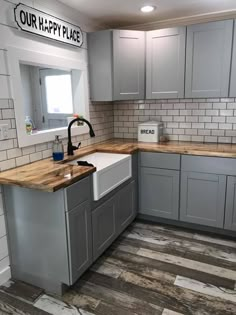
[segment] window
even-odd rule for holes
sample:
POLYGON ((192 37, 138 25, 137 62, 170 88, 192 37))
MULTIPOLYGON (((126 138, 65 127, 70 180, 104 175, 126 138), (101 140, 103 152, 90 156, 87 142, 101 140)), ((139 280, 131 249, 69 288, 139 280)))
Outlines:
MULTIPOLYGON (((60 113, 63 114, 72 114, 73 112, 72 90, 71 81, 71 74, 67 73, 69 74, 46 74, 45 77, 46 101, 47 113, 52 114, 60 113)), ((47 72, 55 72, 52 70, 47 70, 47 72)), ((46 70, 40 70, 42 71, 40 72, 44 71, 46 70)))
POLYGON ((72 92, 72 79, 71 72, 63 71, 55 69, 40 69, 41 95, 42 93, 42 122, 44 128, 54 128, 62 126, 67 124, 67 117, 73 115, 74 111, 72 92))

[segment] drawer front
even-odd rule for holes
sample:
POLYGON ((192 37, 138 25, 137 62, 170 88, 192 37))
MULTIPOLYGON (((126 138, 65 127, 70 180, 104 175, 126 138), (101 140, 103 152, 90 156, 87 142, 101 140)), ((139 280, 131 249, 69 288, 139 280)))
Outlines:
POLYGON ((88 200, 90 200, 90 194, 91 190, 90 181, 90 177, 87 177, 73 184, 65 189, 65 190, 66 210, 69 211, 76 207, 78 205, 88 200))
POLYGON ((178 154, 158 153, 146 152, 141 152, 140 155, 140 166, 144 167, 148 167, 159 168, 168 169, 179 170, 180 168, 180 155, 178 154))
POLYGON ((181 170, 184 171, 189 171, 207 173, 217 174, 230 175, 236 175, 236 159, 232 158, 209 157, 199 156, 192 156, 182 155, 181 166, 181 170))

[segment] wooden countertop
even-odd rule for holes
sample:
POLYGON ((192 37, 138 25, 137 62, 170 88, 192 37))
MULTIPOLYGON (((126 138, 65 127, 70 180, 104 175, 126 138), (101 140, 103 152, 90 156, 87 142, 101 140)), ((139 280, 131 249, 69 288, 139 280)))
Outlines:
POLYGON ((46 159, 6 171, 0 172, 0 184, 15 185, 23 187, 37 189, 49 192, 53 192, 66 187, 96 171, 96 167, 73 166, 65 164, 66 162, 94 152, 102 152, 115 153, 132 154, 138 151, 149 152, 177 153, 182 154, 205 156, 225 157, 230 158, 236 158, 236 145, 224 144, 212 144, 188 142, 182 142, 172 141, 158 144, 154 143, 144 143, 130 140, 114 139, 96 145, 92 145, 75 151, 75 155, 71 157, 66 156, 63 162, 56 163, 51 159, 46 159))

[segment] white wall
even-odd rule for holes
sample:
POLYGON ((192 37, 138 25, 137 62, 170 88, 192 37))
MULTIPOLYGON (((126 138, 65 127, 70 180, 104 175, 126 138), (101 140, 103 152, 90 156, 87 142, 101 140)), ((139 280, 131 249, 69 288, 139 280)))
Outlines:
MULTIPOLYGON (((0 171, 32 162, 51 156, 52 143, 45 143, 21 149, 18 146, 16 125, 15 120, 14 101, 11 96, 11 79, 7 67, 8 46, 12 46, 32 50, 39 52, 44 51, 51 55, 55 55, 83 61, 87 62, 87 57, 86 40, 82 48, 76 48, 42 38, 29 34, 24 33, 16 28, 13 16, 13 7, 19 2, 15 0, 0 0, 0 124, 7 123, 9 127, 9 140, 0 141, 0 171)), ((91 20, 81 15, 68 7, 53 0, 39 0, 35 1, 29 0, 21 0, 21 2, 46 12, 70 22, 79 25, 84 32, 96 30, 100 27, 96 25, 91 20)), ((113 119, 112 104, 107 104, 99 107, 95 105, 90 105, 90 115, 97 137, 92 141, 99 142, 113 137, 113 119)), ((5 221, 4 218, 4 205, 1 187, 0 188, 0 284, 9 279, 10 272, 5 221)), ((88 135, 74 137, 73 141, 77 144, 80 140, 84 146, 92 143, 88 135)))

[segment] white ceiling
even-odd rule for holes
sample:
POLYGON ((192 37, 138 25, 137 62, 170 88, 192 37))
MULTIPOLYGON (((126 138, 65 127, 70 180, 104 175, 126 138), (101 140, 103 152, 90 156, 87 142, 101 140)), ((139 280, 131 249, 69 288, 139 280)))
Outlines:
POLYGON ((214 13, 214 15, 224 14, 224 15, 236 13, 236 0, 58 0, 61 2, 71 7, 92 18, 101 24, 103 24, 109 27, 120 27, 157 22, 168 20, 172 20, 191 17, 189 16, 202 16, 214 13), (152 13, 146 14, 146 15, 140 12, 140 7, 149 4, 156 5, 156 10, 152 13), (221 12, 226 11, 228 12, 221 12))

